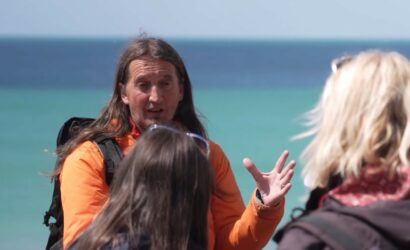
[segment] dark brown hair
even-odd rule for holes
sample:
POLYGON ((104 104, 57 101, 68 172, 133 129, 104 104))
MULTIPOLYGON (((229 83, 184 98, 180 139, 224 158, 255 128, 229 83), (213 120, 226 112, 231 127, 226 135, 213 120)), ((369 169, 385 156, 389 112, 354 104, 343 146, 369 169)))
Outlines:
POLYGON ((207 209, 213 185, 213 175, 207 159, 192 139, 182 132, 160 128, 145 132, 138 141, 136 146, 124 159, 119 167, 113 180, 110 198, 107 204, 90 227, 83 234, 75 245, 75 249, 98 249, 107 243, 115 246, 120 243, 119 232, 126 232, 130 234, 129 242, 138 244, 139 238, 145 236, 149 239, 150 249, 188 249, 188 243, 193 242, 199 247, 207 249, 207 209))

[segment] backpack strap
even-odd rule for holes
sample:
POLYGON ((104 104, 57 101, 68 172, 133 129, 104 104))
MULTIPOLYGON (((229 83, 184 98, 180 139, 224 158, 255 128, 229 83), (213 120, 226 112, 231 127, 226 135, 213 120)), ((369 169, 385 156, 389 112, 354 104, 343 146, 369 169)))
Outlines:
POLYGON ((111 184, 114 174, 116 168, 123 157, 123 154, 118 144, 115 140, 114 138, 98 137, 97 138, 93 140, 96 142, 102 154, 104 159, 105 171, 105 179, 108 186, 111 184))
MULTIPOLYGON (((46 249, 52 250, 63 249, 63 245, 62 241, 63 235, 63 211, 62 207, 59 176, 54 177, 54 188, 52 197, 52 201, 49 209, 45 213, 43 223, 50 229, 50 233, 47 244, 46 249), (50 223, 50 219, 51 217, 55 219, 55 221, 50 223)), ((114 175, 115 170, 118 165, 123 157, 122 151, 119 146, 116 142, 114 138, 109 138, 101 136, 102 137, 97 138, 94 140, 101 151, 103 155, 104 161, 104 165, 107 185, 110 186, 114 175)))
POLYGON ((63 231, 63 216, 61 200, 60 185, 59 177, 57 175, 54 179, 54 188, 52 197, 52 201, 49 209, 45 213, 43 222, 48 228, 49 226, 50 234, 47 242, 46 249, 63 249, 62 239, 63 231), (54 222, 50 223, 50 217, 52 217, 56 220, 54 222))

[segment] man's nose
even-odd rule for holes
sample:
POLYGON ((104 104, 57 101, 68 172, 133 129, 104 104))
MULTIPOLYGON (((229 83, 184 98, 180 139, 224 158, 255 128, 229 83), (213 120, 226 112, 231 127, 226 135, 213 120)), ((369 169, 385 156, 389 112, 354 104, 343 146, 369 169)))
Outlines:
POLYGON ((150 91, 149 100, 152 102, 160 102, 162 99, 162 95, 161 91, 158 87, 154 85, 154 87, 153 85, 150 91))

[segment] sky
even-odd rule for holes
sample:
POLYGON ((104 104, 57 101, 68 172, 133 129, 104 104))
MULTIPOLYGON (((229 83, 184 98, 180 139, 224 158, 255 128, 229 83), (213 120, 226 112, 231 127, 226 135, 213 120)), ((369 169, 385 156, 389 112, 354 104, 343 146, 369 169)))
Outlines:
POLYGON ((27 37, 132 37, 144 32, 150 35, 166 38, 267 39, 397 39, 410 40, 410 1, 405 0, 253 0, 101 0, 0 0, 0 37, 20 36, 27 37))

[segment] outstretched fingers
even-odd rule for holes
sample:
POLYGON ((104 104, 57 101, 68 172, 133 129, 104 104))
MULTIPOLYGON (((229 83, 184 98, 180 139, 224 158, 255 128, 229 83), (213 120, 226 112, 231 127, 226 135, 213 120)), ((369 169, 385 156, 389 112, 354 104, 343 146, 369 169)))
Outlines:
MULTIPOLYGON (((276 162, 275 166, 272 170, 272 172, 281 173, 284 168, 282 167, 285 165, 286 161, 287 160, 289 155, 289 151, 285 150, 286 151, 283 151, 276 162)), ((287 165, 286 164, 285 170, 289 170, 288 168, 290 165, 292 169, 295 165, 295 163, 296 162, 292 161, 287 165)))
POLYGON ((281 178, 281 188, 280 190, 282 194, 286 194, 290 189, 291 188, 291 184, 290 182, 293 176, 294 172, 293 168, 296 166, 295 161, 291 161, 286 168, 286 172, 285 173, 281 178))
POLYGON ((295 165, 296 165, 296 162, 293 160, 289 162, 286 166, 281 172, 280 175, 281 175, 280 179, 284 179, 289 178, 289 182, 293 174, 295 165), (290 177, 289 177, 289 173, 291 173, 290 177))
POLYGON ((284 165, 289 155, 289 153, 286 149, 280 156, 277 161, 273 170, 271 171, 274 171, 278 173, 281 173, 284 165))
POLYGON ((291 188, 291 183, 288 183, 284 186, 283 187, 280 192, 282 196, 286 195, 287 193, 291 188))
POLYGON ((265 173, 260 172, 252 161, 248 158, 243 159, 243 163, 247 170, 253 177, 256 183, 256 186, 260 193, 263 201, 267 206, 278 204, 282 200, 284 195, 290 190, 291 186, 290 182, 292 178, 294 172, 293 167, 294 169, 296 163, 293 160, 287 164, 285 164, 289 154, 288 151, 284 151, 278 159, 273 170, 271 172, 265 173))

